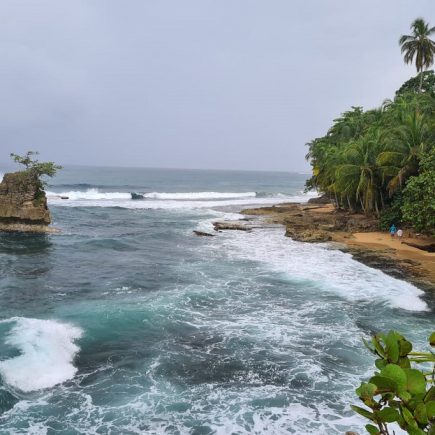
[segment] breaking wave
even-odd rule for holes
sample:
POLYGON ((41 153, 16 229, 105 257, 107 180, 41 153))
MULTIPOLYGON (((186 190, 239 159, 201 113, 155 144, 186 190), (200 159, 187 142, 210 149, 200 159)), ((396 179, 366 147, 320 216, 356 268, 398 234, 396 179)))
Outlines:
POLYGON ((29 392, 52 387, 73 378, 77 370, 72 361, 80 349, 74 342, 82 336, 83 331, 79 328, 69 324, 55 321, 20 317, 14 317, 0 322, 1 323, 14 323, 5 340, 7 344, 19 350, 20 354, 12 358, 0 361, 0 374, 4 382, 14 388, 24 392, 29 392))
POLYGON ((153 192, 143 193, 143 200, 132 200, 130 192, 107 192, 101 191, 97 188, 59 192, 47 191, 47 195, 49 202, 56 205, 86 207, 98 206, 101 207, 115 207, 147 209, 175 209, 179 208, 188 209, 238 205, 242 206, 259 204, 269 205, 281 202, 305 202, 310 198, 317 195, 317 193, 307 193, 299 192, 295 195, 280 193, 255 192, 251 191, 245 192, 216 192, 212 191, 192 192, 153 192))

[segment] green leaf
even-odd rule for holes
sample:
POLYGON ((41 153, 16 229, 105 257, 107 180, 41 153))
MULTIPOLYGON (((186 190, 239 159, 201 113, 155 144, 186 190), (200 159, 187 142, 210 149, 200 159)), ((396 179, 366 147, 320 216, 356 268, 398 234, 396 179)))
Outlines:
POLYGON ((386 345, 385 352, 390 362, 396 363, 398 361, 399 357, 399 345, 397 337, 395 332, 391 330, 385 338, 385 343, 386 345))
POLYGON ((411 426, 407 426, 406 429, 409 435, 427 435, 424 431, 417 427, 411 426))
POLYGON ((375 412, 375 415, 380 417, 381 418, 383 422, 387 422, 390 423, 398 420, 400 416, 399 412, 395 409, 390 407, 385 407, 387 408, 384 408, 380 411, 375 412))
POLYGON ((425 396, 424 401, 427 402, 434 400, 435 400, 435 386, 432 386, 427 392, 425 396))
POLYGON ((397 364, 402 368, 411 368, 411 365, 408 357, 400 357, 398 362, 397 364))
POLYGON ((381 376, 375 376, 371 378, 369 382, 376 385, 378 389, 382 392, 395 392, 397 389, 397 383, 393 380, 389 378, 381 376))
POLYGON ((407 383, 406 388, 410 393, 414 395, 421 394, 426 394, 426 379, 422 373, 418 370, 414 369, 403 369, 407 377, 407 383))
POLYGON ((408 402, 412 397, 412 396, 409 392, 405 391, 401 391, 398 395, 401 400, 405 402, 408 402))
POLYGON ((350 405, 351 409, 364 417, 374 421, 374 414, 367 410, 363 408, 354 405, 350 405))
POLYGON ((413 347, 411 343, 405 339, 404 338, 400 340, 399 341, 399 353, 401 357, 407 356, 412 350, 413 347))
POLYGON ((376 359, 375 362, 376 367, 380 370, 382 370, 388 363, 385 359, 379 358, 380 359, 376 359))
POLYGON ((413 414, 404 406, 401 406, 401 412, 404 419, 407 425, 413 427, 418 427, 417 423, 414 418, 413 414))
POLYGON ((367 431, 370 435, 379 435, 380 433, 379 429, 373 425, 369 424, 368 423, 365 427, 367 431))
POLYGON ((433 420, 431 419, 435 419, 435 401, 431 401, 427 403, 426 404, 426 408, 428 419, 433 420))
POLYGON ((376 336, 372 338, 372 343, 375 349, 381 357, 385 357, 385 351, 380 342, 378 336, 376 336))
POLYGON ((416 408, 414 412, 414 416, 418 423, 425 425, 429 423, 428 419, 426 407, 424 403, 420 403, 416 408))
POLYGON ((372 399, 376 392, 377 388, 377 386, 373 384, 369 383, 362 383, 360 387, 356 389, 356 394, 359 395, 357 396, 363 400, 368 399, 372 399))
POLYGON ((435 332, 432 332, 432 333, 429 338, 429 342, 432 347, 435 347, 435 332))
POLYGON ((368 350, 372 353, 376 355, 376 349, 369 344, 371 343, 368 343, 363 337, 362 339, 363 343, 368 350))
POLYGON ((385 366, 385 368, 381 370, 381 376, 384 377, 388 378, 392 380, 397 384, 397 388, 398 390, 402 390, 406 388, 407 382, 407 377, 403 369, 398 366, 399 365, 393 364, 389 364, 385 366))

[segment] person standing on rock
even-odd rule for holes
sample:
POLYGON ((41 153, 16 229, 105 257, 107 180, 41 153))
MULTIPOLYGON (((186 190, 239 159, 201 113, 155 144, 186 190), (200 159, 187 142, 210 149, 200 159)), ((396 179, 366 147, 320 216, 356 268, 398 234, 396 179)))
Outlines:
POLYGON ((391 238, 395 238, 394 237, 396 233, 397 228, 396 227, 394 224, 395 223, 393 223, 390 228, 389 230, 391 237, 391 238))

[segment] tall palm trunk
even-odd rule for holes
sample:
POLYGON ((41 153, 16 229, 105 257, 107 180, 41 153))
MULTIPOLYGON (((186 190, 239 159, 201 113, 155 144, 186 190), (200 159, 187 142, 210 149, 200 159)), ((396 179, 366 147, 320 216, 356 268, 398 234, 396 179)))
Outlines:
POLYGON ((350 201, 350 199, 348 195, 346 195, 346 197, 348 205, 350 211, 352 212, 354 211, 350 201))
POLYGON ((360 204, 363 212, 365 213, 365 209, 363 201, 361 196, 359 196, 360 204))
POLYGON ((375 204, 376 216, 379 217, 380 213, 379 214, 378 202, 376 198, 375 200, 375 204))
POLYGON ((379 190, 381 202, 381 206, 383 210, 385 207, 384 196, 383 198, 382 188, 379 189, 379 190))
POLYGON ((420 77, 419 92, 420 93, 422 92, 423 78, 423 68, 421 68, 420 71, 420 77))

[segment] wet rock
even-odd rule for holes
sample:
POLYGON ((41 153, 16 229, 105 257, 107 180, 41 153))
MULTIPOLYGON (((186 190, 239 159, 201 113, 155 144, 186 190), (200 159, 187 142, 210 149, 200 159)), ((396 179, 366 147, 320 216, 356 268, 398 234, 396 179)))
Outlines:
POLYGON ((251 227, 239 221, 227 221, 225 222, 215 222, 214 221, 213 226, 216 231, 227 230, 233 230, 248 231, 252 229, 251 227))
POLYGON ((40 183, 37 177, 27 171, 18 172, 5 174, 2 183, 0 183, 0 231, 41 232, 49 232, 52 230, 47 228, 51 221, 50 213, 48 209, 46 196, 44 191, 40 188, 40 183))
POLYGON ((301 231, 297 230, 287 227, 286 232, 286 236, 291 238, 296 241, 307 242, 313 243, 316 242, 327 242, 333 239, 329 232, 320 230, 305 230, 301 231))
POLYGON ((213 237, 214 237, 214 235, 209 233, 200 231, 194 230, 193 233, 198 236, 213 237))
POLYGON ((402 243, 415 248, 431 253, 434 253, 435 251, 435 244, 419 244, 403 241, 402 243))
POLYGON ((312 198, 308 200, 308 204, 327 204, 331 203, 331 199, 327 195, 323 195, 318 197, 312 198))

